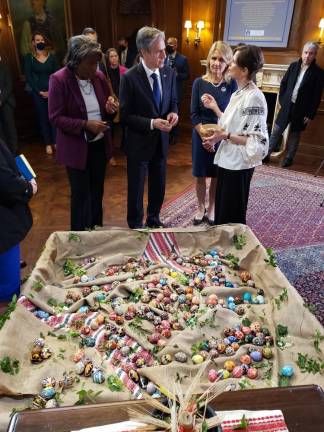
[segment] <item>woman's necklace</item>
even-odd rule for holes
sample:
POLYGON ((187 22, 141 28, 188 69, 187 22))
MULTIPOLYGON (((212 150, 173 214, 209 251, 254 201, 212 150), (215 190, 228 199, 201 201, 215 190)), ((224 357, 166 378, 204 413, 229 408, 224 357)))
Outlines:
POLYGON ((78 79, 78 83, 81 90, 85 95, 89 95, 91 94, 93 90, 93 86, 91 80, 82 80, 86 82, 84 83, 82 83, 80 79, 78 79))
POLYGON ((216 88, 220 86, 223 82, 222 78, 219 82, 215 83, 214 83, 211 81, 209 81, 212 86, 214 86, 216 88))

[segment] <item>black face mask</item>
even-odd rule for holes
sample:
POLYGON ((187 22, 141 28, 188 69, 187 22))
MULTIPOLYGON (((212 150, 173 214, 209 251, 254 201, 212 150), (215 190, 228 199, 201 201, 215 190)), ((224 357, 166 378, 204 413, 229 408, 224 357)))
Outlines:
POLYGON ((41 51, 45 50, 46 44, 44 42, 40 42, 36 44, 36 46, 37 50, 41 51))
POLYGON ((168 45, 167 44, 165 49, 168 55, 169 54, 173 54, 175 50, 173 47, 174 46, 168 45))

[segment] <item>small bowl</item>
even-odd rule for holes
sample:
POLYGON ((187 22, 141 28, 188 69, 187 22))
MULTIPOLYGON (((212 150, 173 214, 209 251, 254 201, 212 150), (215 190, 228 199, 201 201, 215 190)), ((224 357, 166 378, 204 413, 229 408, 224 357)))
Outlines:
POLYGON ((213 135, 216 130, 221 130, 221 127, 217 124, 202 124, 199 132, 201 137, 203 138, 207 138, 213 135))

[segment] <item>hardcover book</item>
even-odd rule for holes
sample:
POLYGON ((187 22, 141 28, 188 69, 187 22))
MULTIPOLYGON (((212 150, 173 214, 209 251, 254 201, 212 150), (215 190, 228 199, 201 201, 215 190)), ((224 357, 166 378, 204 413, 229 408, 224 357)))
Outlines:
POLYGON ((26 158, 23 154, 21 154, 15 158, 17 168, 21 175, 28 181, 29 181, 34 178, 36 178, 36 175, 33 169, 26 158))

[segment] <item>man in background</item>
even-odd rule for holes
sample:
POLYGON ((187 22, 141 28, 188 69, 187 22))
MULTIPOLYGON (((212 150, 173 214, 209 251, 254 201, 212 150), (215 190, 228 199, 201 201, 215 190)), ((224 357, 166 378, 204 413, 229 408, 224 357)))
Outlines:
POLYGON ((127 157, 128 194, 127 207, 127 220, 129 227, 135 229, 143 227, 143 219, 144 215, 143 204, 144 185, 146 176, 148 173, 148 200, 146 224, 149 228, 155 228, 163 226, 160 217, 160 211, 164 200, 166 173, 166 163, 170 131, 178 123, 176 88, 176 77, 173 69, 164 66, 165 54, 165 37, 163 32, 155 28, 149 27, 143 27, 138 32, 136 42, 142 61, 137 65, 128 70, 121 78, 120 89, 120 110, 121 120, 125 128, 125 150, 127 157))
POLYGON ((279 100, 281 108, 276 119, 270 139, 268 156, 263 161, 269 163, 271 152, 281 145, 282 135, 289 123, 291 124, 287 145, 287 153, 281 167, 287 167, 291 166, 299 145, 300 137, 301 133, 314 118, 321 100, 323 85, 323 76, 324 72, 316 63, 316 57, 318 50, 318 44, 314 42, 308 42, 304 45, 301 58, 297 61, 290 64, 280 84, 279 100))
MULTIPOLYGON (((166 49, 167 56, 165 60, 165 64, 170 67, 174 69, 176 74, 176 83, 178 103, 178 114, 180 111, 180 106, 183 99, 184 93, 184 87, 185 81, 189 79, 189 66, 188 62, 187 57, 181 54, 177 51, 178 43, 177 38, 173 37, 169 37, 167 40, 166 49)), ((177 127, 172 130, 170 137, 170 143, 175 144, 176 140, 176 136, 178 127, 177 127)))
POLYGON ((135 60, 137 53, 136 47, 129 43, 128 39, 124 36, 120 36, 118 39, 118 53, 121 65, 124 66, 129 69, 130 68, 134 65, 135 60))
POLYGON ((14 109, 16 105, 14 96, 12 82, 10 72, 7 66, 0 57, 0 137, 6 144, 9 148, 12 154, 16 155, 18 147, 17 142, 17 134, 14 115, 14 109))

